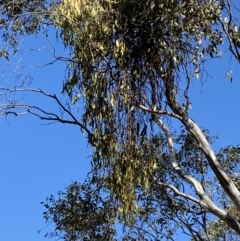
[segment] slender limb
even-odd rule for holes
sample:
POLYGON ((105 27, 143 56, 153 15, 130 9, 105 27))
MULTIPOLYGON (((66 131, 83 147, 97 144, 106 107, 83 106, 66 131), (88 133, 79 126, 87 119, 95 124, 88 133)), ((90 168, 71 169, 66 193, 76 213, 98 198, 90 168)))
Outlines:
POLYGON ((198 199, 190 195, 184 193, 180 191, 174 186, 173 185, 158 181, 157 179, 154 179, 154 181, 157 185, 170 189, 177 195, 189 200, 194 202, 200 205, 201 205, 201 201, 198 199))
POLYGON ((13 103, 6 104, 5 107, 2 108, 1 112, 4 112, 5 115, 9 115, 12 114, 16 116, 22 115, 28 113, 29 113, 43 120, 54 122, 58 122, 66 124, 73 124, 79 126, 81 130, 86 132, 88 136, 88 140, 91 145, 95 147, 94 137, 91 131, 83 124, 77 120, 75 116, 71 113, 71 111, 64 106, 55 94, 51 94, 47 93, 40 89, 19 89, 15 88, 13 89, 1 88, 1 90, 12 92, 12 93, 17 92, 35 92, 43 95, 54 100, 65 113, 67 113, 70 118, 71 119, 65 119, 56 114, 44 110, 39 107, 32 105, 18 104, 13 102, 13 103), (22 112, 13 111, 16 109, 26 109, 22 112))
POLYGON ((176 118, 180 120, 182 119, 182 117, 174 113, 162 110, 155 109, 155 110, 152 109, 145 106, 141 104, 138 104, 137 107, 138 107, 144 111, 147 112, 154 114, 163 115, 165 115, 176 118))

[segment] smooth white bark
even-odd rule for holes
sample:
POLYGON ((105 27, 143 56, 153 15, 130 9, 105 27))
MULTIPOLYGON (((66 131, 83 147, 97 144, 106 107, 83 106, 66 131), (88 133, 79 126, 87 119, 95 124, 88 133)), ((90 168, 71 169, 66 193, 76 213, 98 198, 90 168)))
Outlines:
MULTIPOLYGON (((211 213, 215 215, 226 223, 240 235, 240 225, 237 220, 234 219, 234 218, 227 214, 227 212, 218 207, 206 194, 201 184, 196 179, 189 175, 183 172, 183 171, 178 164, 176 159, 175 154, 173 139, 171 133, 161 119, 158 119, 157 123, 163 131, 165 134, 167 139, 169 152, 169 162, 174 171, 185 181, 194 187, 196 192, 200 199, 199 204, 204 208, 211 213)), ((197 129, 199 136, 198 136, 203 142, 204 140, 205 147, 205 148, 209 148, 209 143, 204 138, 206 139, 204 135, 202 137, 201 131, 200 133, 197 129)), ((196 126, 193 125, 193 130, 197 131, 196 130, 196 126)), ((206 149, 210 152, 212 150, 206 149)))

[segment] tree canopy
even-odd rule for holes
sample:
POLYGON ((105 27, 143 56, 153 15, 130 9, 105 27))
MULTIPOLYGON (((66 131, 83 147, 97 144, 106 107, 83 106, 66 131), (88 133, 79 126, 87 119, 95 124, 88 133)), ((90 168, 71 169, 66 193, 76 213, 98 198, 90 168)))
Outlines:
MULTIPOLYGON (((191 97, 188 92, 194 79, 201 81, 205 64, 221 56, 227 51, 238 61, 240 61, 239 4, 229 0, 222 1, 204 0, 185 1, 173 0, 162 1, 148 0, 97 0, 34 1, 20 1, 16 3, 12 1, 0 1, 1 8, 3 15, 0 23, 3 41, 16 51, 21 35, 44 33, 47 39, 48 32, 53 28, 69 53, 68 59, 54 56, 56 61, 66 61, 66 71, 63 77, 62 93, 66 98, 66 102, 61 101, 57 94, 50 94, 41 89, 32 89, 24 84, 19 88, 1 87, 1 93, 8 96, 7 102, 2 106, 1 113, 7 115, 21 115, 25 111, 47 121, 54 121, 76 125, 87 134, 89 144, 93 147, 91 180, 84 184, 74 183, 56 200, 52 197, 44 204, 47 210, 45 219, 52 219, 60 233, 64 231, 64 240, 114 240, 116 232, 112 224, 117 220, 122 224, 126 234, 122 240, 165 240, 173 240, 176 229, 181 229, 195 240, 212 240, 211 230, 221 222, 240 235, 240 224, 237 217, 228 210, 234 208, 240 211, 240 194, 235 173, 238 171, 239 147, 229 146, 215 153, 212 147, 213 138, 191 118, 188 111, 191 106, 191 97), (20 93, 26 91, 42 95, 56 102, 67 117, 46 111, 44 107, 12 101, 10 95, 20 93), (175 119, 183 126, 175 133, 172 127, 175 119), (76 104, 81 102, 81 111, 76 113, 76 104), (98 217, 94 222, 92 216, 98 217), (215 188, 218 192, 213 194, 215 188), (42 30, 43 25, 47 26, 42 30)), ((9 59, 9 52, 3 48, 0 52, 9 59)))

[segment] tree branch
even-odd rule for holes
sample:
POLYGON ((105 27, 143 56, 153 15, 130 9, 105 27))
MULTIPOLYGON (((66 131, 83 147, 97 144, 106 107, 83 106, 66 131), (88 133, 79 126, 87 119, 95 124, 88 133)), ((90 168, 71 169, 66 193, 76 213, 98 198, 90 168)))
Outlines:
POLYGON ((79 126, 82 132, 86 132, 88 136, 88 140, 90 144, 94 147, 95 146, 94 137, 91 131, 83 124, 77 120, 75 116, 71 113, 71 111, 64 106, 55 94, 54 95, 47 93, 40 89, 16 89, 18 88, 10 89, 1 87, 0 90, 7 91, 12 93, 17 92, 35 92, 43 95, 54 100, 60 107, 63 111, 69 115, 71 119, 70 120, 66 119, 65 119, 54 113, 45 111, 39 107, 32 105, 18 104, 14 102, 9 103, 4 106, 1 110, 2 114, 8 115, 12 114, 16 116, 22 115, 28 113, 29 113, 43 120, 55 122, 58 122, 66 124, 73 124, 79 126), (20 113, 12 110, 14 109, 25 109, 26 111, 20 113), (39 112, 37 112, 33 110, 37 110, 39 112))
POLYGON ((137 104, 137 108, 138 107, 143 110, 143 111, 148 112, 153 114, 164 115, 170 116, 176 118, 180 120, 182 119, 182 117, 174 113, 162 110, 156 109, 157 110, 150 109, 152 108, 147 108, 147 107, 141 104, 137 104))
MULTIPOLYGON (((224 190, 229 197, 234 203, 237 207, 240 211, 240 193, 233 182, 228 176, 221 166, 219 161, 212 148, 201 129, 198 126, 188 115, 187 112, 183 111, 176 99, 176 94, 174 90, 174 75, 170 72, 164 81, 166 90, 166 96, 169 106, 176 115, 181 116, 180 120, 186 128, 192 135, 197 142, 199 147, 207 158, 208 162, 224 190)), ((174 65, 173 60, 170 60, 170 68, 174 69, 174 65)), ((168 136, 170 133, 167 129, 165 133, 168 136)), ((240 227, 236 227, 239 233, 240 235, 240 227)), ((171 150, 171 144, 170 146, 170 152, 171 150)))
POLYGON ((161 119, 157 119, 157 123, 161 129, 162 129, 166 136, 168 144, 169 154, 169 161, 171 166, 176 173, 185 181, 195 188, 195 190, 197 194, 200 198, 199 202, 201 206, 210 212, 218 217, 226 223, 239 234, 240 234, 240 224, 234 218, 227 214, 227 212, 221 209, 217 206, 215 204, 206 194, 202 186, 196 179, 189 175, 183 172, 183 171, 178 164, 176 160, 174 147, 173 140, 171 134, 171 133, 161 119))

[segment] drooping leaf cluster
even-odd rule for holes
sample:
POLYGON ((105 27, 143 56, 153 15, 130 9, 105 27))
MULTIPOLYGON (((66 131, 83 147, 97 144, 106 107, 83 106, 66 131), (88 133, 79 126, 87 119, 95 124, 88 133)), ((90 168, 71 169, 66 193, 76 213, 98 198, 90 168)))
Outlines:
POLYGON ((55 24, 60 30, 60 35, 66 47, 70 49, 71 55, 68 68, 69 72, 62 91, 70 97, 73 106, 79 100, 84 100, 84 112, 81 117, 85 126, 94 132, 89 141, 95 148, 93 162, 96 167, 109 167, 109 172, 114 172, 112 179, 116 191, 121 197, 128 196, 130 200, 134 201, 134 189, 139 183, 138 173, 133 170, 142 166, 144 174, 142 182, 146 187, 148 181, 144 178, 150 175, 156 165, 156 156, 145 151, 139 146, 145 141, 150 143, 155 135, 160 135, 153 126, 154 116, 135 107, 141 104, 168 110, 168 102, 165 95, 167 91, 171 102, 175 102, 175 95, 181 96, 181 104, 188 107, 190 103, 187 93, 191 79, 199 74, 202 62, 209 56, 213 57, 219 53, 219 46, 222 42, 222 33, 218 28, 217 19, 221 17, 221 11, 224 5, 214 1, 149 1, 145 0, 137 1, 106 1, 64 0, 55 9, 55 24), (185 81, 180 85, 184 88, 179 88, 181 74, 185 74, 185 81), (149 156, 147 164, 142 159, 143 152, 149 156), (119 165, 122 177, 117 175, 119 165), (124 180, 128 186, 118 184, 124 180))

